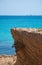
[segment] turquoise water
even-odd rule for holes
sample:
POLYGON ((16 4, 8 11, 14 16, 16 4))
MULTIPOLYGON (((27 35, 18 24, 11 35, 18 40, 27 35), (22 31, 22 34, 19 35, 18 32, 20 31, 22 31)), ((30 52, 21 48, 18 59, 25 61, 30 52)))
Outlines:
POLYGON ((12 46, 14 42, 11 34, 11 28, 17 27, 22 28, 26 28, 24 27, 29 28, 42 28, 42 16, 0 16, 0 54, 11 54, 15 54, 15 51, 11 46, 12 46), (13 53, 13 52, 14 52, 14 53, 13 53))

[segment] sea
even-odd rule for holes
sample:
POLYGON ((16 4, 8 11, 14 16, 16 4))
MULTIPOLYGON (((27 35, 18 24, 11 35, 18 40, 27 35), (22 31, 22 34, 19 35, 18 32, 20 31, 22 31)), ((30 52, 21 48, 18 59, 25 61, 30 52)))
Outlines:
POLYGON ((42 16, 0 16, 0 55, 12 55, 16 54, 15 49, 16 48, 12 48, 12 46, 14 43, 14 41, 11 34, 11 29, 14 28, 42 28, 42 16))

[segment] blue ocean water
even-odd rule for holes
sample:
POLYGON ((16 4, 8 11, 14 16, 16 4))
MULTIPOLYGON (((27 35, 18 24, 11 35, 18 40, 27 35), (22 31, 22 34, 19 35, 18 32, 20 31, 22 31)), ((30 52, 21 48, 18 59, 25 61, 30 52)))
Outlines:
POLYGON ((3 54, 1 55, 6 54, 11 55, 15 54, 15 49, 12 48, 13 43, 14 43, 11 33, 11 28, 18 28, 16 27, 21 28, 42 28, 42 16, 0 16, 0 54, 3 54))
POLYGON ((5 54, 10 55, 16 54, 14 52, 14 51, 15 50, 10 47, 12 46, 0 46, 0 55, 7 55, 5 54))

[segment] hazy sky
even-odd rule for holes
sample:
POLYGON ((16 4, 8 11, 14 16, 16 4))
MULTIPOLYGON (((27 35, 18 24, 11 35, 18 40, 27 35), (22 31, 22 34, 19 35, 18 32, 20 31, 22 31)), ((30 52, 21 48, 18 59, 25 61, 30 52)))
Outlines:
POLYGON ((0 0, 0 15, 42 15, 42 0, 0 0))

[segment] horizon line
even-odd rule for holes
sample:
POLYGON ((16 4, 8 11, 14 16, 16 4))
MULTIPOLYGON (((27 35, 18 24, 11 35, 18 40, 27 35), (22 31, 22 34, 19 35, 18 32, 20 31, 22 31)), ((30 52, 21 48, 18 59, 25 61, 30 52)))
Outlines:
POLYGON ((42 16, 42 15, 0 15, 1 16, 42 16))

